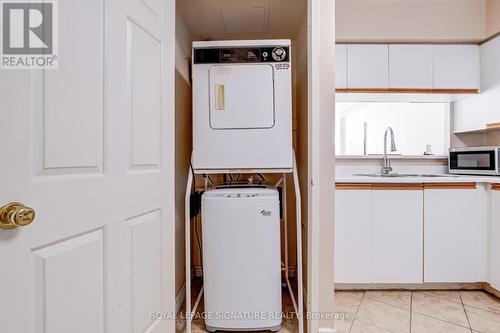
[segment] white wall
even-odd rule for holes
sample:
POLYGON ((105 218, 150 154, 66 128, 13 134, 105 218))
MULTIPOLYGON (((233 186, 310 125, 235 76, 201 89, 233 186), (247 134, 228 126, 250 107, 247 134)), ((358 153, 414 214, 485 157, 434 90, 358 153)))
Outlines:
MULTIPOLYGON (((478 41, 486 38, 486 0, 448 0, 432 1, 412 0, 402 1, 380 0, 336 0, 336 41, 358 41, 362 42, 371 41, 405 41, 409 42, 428 41, 478 41)), ((493 25, 499 25, 498 18, 495 23, 491 23, 490 29, 494 29, 493 25)), ((489 0, 490 4, 500 2, 497 0, 489 0)))
MULTIPOLYGON (((434 174, 448 173, 447 159, 423 159, 413 158, 415 159, 399 158, 391 158, 391 164, 395 172, 399 173, 434 174)), ((380 173, 383 165, 383 162, 381 158, 358 159, 354 158, 336 158, 336 172, 339 177, 360 173, 380 173)))
POLYGON ((500 0, 486 0, 486 32, 487 38, 500 32, 500 0))

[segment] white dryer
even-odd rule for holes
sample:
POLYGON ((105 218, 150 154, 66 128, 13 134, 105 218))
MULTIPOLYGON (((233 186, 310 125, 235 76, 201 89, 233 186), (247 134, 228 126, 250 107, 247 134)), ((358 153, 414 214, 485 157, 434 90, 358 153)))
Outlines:
POLYGON ((227 169, 292 168, 292 105, 291 82, 291 47, 290 40, 255 40, 253 41, 217 41, 193 43, 193 161, 193 169, 227 169))
POLYGON ((205 192, 202 197, 202 228, 204 280, 204 301, 206 316, 205 323, 208 330, 239 331, 246 332, 260 330, 278 331, 282 323, 280 237, 280 212, 278 191, 274 189, 258 188, 242 188, 238 189, 218 189, 205 192))

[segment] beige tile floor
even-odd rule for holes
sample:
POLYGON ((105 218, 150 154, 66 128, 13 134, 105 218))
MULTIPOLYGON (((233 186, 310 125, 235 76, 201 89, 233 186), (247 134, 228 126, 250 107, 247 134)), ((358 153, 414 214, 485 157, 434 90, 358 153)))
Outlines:
MULTIPOLYGON (((334 320, 337 333, 495 333, 500 333, 500 300, 483 291, 336 291, 335 296, 335 307, 338 319, 334 320)), ((283 320, 282 333, 293 333, 298 332, 296 318, 283 320)), ((193 324, 193 333, 207 332, 202 319, 194 319, 193 324)), ((283 298, 283 305, 284 311, 292 311, 293 307, 290 296, 285 291, 283 298)), ((177 333, 185 333, 185 321, 180 318, 177 322, 177 333)), ((199 311, 203 311, 203 302, 201 302, 199 311)))
MULTIPOLYGON (((294 309, 291 297, 288 292, 287 288, 283 288, 282 305, 283 310, 287 315, 283 320, 281 329, 278 333, 294 333, 298 332, 298 321, 293 313, 294 309)), ((208 332, 205 328, 203 319, 199 319, 195 318, 192 323, 192 333, 203 333, 208 332)), ((186 333, 185 324, 185 320, 180 317, 177 321, 176 333, 186 333)), ((198 314, 203 312, 204 308, 203 299, 202 299, 197 309, 198 314)), ((196 291, 193 293, 197 294, 199 289, 199 281, 196 281, 194 288, 196 291)), ((184 305, 180 312, 185 312, 185 308, 184 305)), ((194 295, 193 297, 193 305, 194 303, 194 295)), ((254 333, 260 333, 258 332, 251 332, 254 333)))
POLYGON ((468 333, 500 333, 500 300, 483 291, 343 291, 337 291, 335 296, 336 312, 342 317, 336 320, 335 324, 338 333, 468 333))

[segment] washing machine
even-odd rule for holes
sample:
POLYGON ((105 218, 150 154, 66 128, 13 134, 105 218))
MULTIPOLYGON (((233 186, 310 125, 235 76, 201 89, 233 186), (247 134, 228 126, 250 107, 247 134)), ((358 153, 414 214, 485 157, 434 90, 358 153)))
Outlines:
POLYGON ((234 188, 230 189, 216 189, 205 192, 202 197, 202 235, 205 321, 207 329, 212 332, 220 330, 248 332, 262 330, 279 331, 282 322, 280 236, 280 212, 278 191, 274 189, 260 188, 234 188))
POLYGON ((251 41, 214 41, 193 43, 192 66, 193 118, 193 168, 206 170, 217 169, 288 169, 292 168, 292 104, 291 81, 291 47, 290 40, 255 40, 251 41))

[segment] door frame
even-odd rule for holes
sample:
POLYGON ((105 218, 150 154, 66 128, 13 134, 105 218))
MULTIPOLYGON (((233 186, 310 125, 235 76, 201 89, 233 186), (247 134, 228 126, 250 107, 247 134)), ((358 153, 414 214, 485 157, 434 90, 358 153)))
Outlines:
POLYGON ((335 1, 329 0, 308 0, 308 137, 308 192, 307 203, 308 207, 307 274, 307 310, 310 315, 307 322, 307 332, 334 332, 334 323, 333 319, 334 309, 333 303, 334 291, 334 232, 335 140, 334 130, 335 112, 335 1), (327 315, 323 318, 318 317, 318 314, 327 315))

